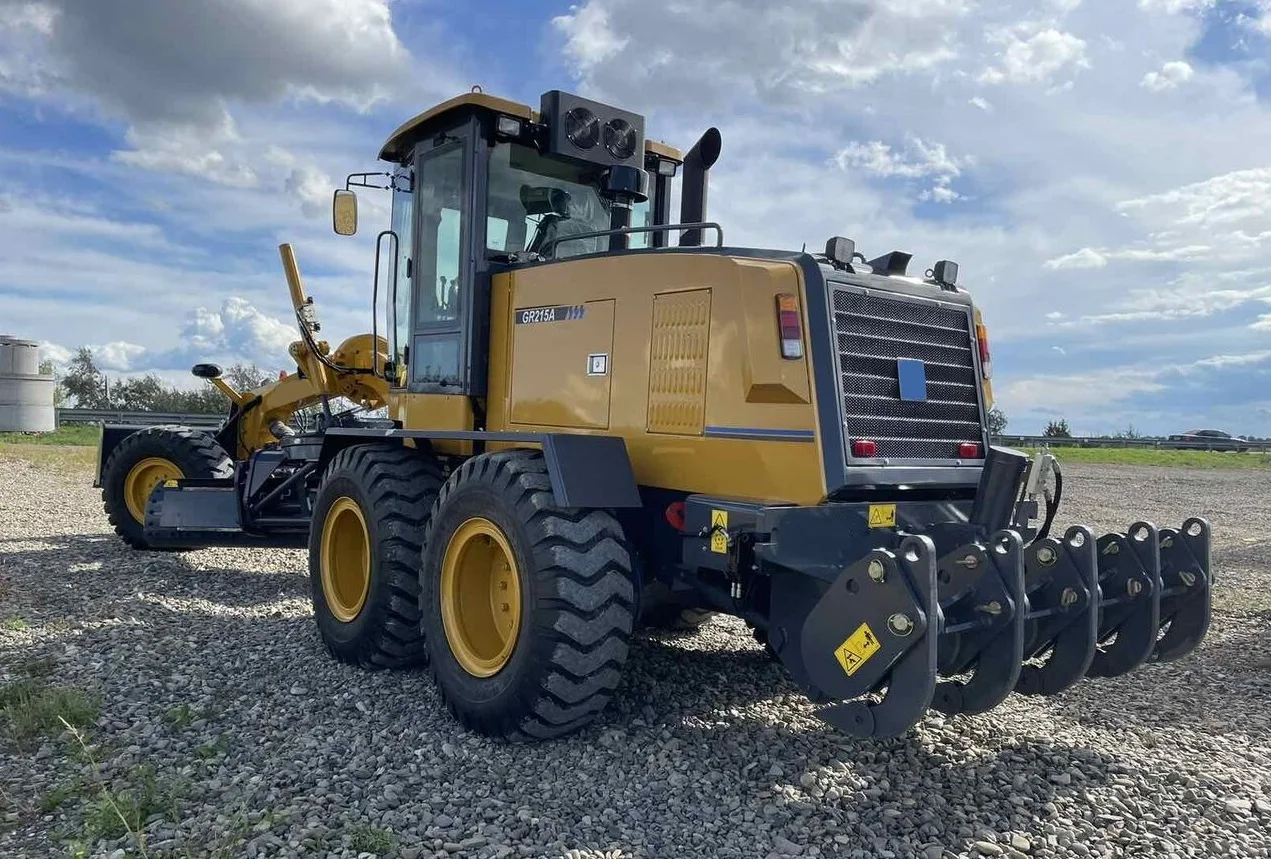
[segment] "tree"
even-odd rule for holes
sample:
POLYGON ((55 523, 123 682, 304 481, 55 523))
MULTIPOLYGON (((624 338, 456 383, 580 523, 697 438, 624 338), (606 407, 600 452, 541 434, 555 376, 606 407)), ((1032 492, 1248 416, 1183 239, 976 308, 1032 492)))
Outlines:
POLYGON ((226 382, 238 391, 253 390, 274 381, 273 377, 253 364, 249 365, 236 364, 224 371, 222 375, 226 382))
POLYGON ((55 408, 59 408, 63 407, 66 393, 61 379, 58 375, 53 361, 50 359, 44 359, 39 366, 39 374, 41 375, 53 377, 55 382, 54 389, 54 402, 55 408))
POLYGON ((1071 433, 1066 419, 1059 419, 1058 421, 1054 420, 1050 421, 1044 431, 1042 435, 1048 437, 1071 438, 1071 433))
POLYGON ((81 346, 69 363, 67 373, 62 382, 62 386, 68 396, 73 397, 76 406, 80 408, 99 409, 108 407, 105 377, 97 367, 90 348, 81 346))
POLYGON ((1004 412, 995 404, 990 410, 988 414, 988 424, 991 436, 1001 436, 1004 432, 1008 424, 1008 419, 1004 412))

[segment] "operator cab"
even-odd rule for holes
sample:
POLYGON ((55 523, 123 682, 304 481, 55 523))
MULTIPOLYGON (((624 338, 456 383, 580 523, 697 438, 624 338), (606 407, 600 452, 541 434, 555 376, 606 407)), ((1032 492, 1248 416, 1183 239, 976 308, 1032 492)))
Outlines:
POLYGON ((387 374, 393 387, 413 392, 483 397, 485 393, 488 348, 485 341, 491 274, 511 268, 626 249, 666 247, 667 232, 650 229, 669 223, 670 183, 684 159, 673 148, 645 140, 642 116, 558 91, 544 93, 539 110, 475 91, 447 101, 405 123, 390 136, 379 157, 396 165, 390 174, 351 174, 344 189, 335 191, 334 231, 351 236, 358 226, 353 185, 392 191, 391 227, 379 235, 377 270, 387 272, 379 284, 387 284, 390 363, 387 374), (389 178, 387 186, 365 181, 375 175, 389 178))

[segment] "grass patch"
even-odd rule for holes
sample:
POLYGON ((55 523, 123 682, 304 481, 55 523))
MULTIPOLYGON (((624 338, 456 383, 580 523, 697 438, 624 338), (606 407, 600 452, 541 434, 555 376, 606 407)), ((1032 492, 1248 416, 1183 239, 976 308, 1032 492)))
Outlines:
POLYGON ((125 784, 117 788, 102 787, 86 808, 84 822, 85 831, 93 840, 121 838, 129 833, 136 834, 144 830, 147 820, 156 815, 172 820, 179 819, 182 792, 158 781, 151 766, 143 765, 132 768, 125 784))
POLYGON ((38 676, 0 686, 0 715, 19 744, 25 744, 42 735, 69 725, 73 727, 87 726, 97 719, 99 707, 84 691, 75 687, 51 685, 38 676))
MULTIPOLYGON (((1051 452, 1059 461, 1061 466, 1066 463, 1080 463, 1211 469, 1260 469, 1271 468, 1271 455, 1263 453, 1230 453, 1214 451, 1163 450, 1136 448, 1085 448, 1056 446, 1051 448, 1051 452)), ((1036 453, 1037 449, 1021 448, 1028 453, 1036 453)))
POLYGON ((63 426, 52 432, 36 433, 0 433, 0 444, 9 444, 51 446, 96 446, 99 442, 101 434, 101 427, 94 424, 75 424, 63 426))
POLYGON ((194 715, 192 710, 188 704, 183 703, 180 706, 172 708, 165 713, 163 718, 166 723, 175 729, 180 729, 186 727, 193 721, 194 715))
POLYGON ((360 824, 350 829, 350 848, 360 853, 368 852, 380 855, 392 853, 397 850, 397 841, 390 832, 365 824, 360 824))
POLYGON ((4 620, 0 625, 4 630, 19 632, 29 629, 29 625, 22 617, 12 617, 4 620))
POLYGON ((210 744, 202 744, 194 749, 195 756, 201 760, 210 760, 222 755, 227 755, 230 750, 230 741, 226 735, 220 733, 214 743, 210 744))
POLYGON ((0 459, 16 459, 25 461, 44 469, 64 473, 78 473, 95 469, 97 458, 97 447, 91 446, 14 443, 0 441, 0 459))

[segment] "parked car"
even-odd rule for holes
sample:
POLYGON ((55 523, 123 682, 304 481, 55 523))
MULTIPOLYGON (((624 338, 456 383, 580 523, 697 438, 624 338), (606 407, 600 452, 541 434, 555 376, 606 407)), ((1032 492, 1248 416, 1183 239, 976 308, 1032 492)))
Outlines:
POLYGON ((1244 452, 1250 449, 1249 442, 1245 439, 1220 430, 1206 429, 1197 429, 1169 436, 1168 440, 1171 447, 1189 449, 1199 449, 1244 452))

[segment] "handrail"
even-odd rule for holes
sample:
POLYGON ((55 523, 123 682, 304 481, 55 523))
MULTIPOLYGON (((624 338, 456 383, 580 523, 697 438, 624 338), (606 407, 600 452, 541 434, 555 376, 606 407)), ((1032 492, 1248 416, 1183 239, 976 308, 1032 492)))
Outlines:
POLYGON ((557 246, 562 243, 570 241, 601 237, 678 230, 682 232, 695 229, 701 230, 708 229, 714 229, 718 236, 716 247, 723 247, 723 235, 722 226, 715 222, 691 223, 641 226, 583 233, 551 239, 547 244, 546 250, 550 252, 554 259, 557 246))

